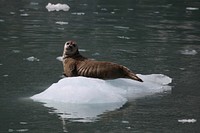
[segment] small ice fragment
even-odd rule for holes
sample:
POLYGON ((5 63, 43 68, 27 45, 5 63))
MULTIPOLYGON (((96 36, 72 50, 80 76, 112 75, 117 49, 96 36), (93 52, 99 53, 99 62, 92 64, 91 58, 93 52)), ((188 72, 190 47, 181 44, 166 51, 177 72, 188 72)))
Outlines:
POLYGON ((161 13, 158 11, 153 12, 156 14, 161 13))
POLYGON ((185 49, 187 50, 183 50, 179 51, 182 53, 180 54, 189 55, 196 55, 197 53, 197 51, 193 49, 194 50, 189 50, 185 49))
POLYGON ((117 38, 129 40, 127 39, 130 39, 130 37, 122 36, 117 36, 117 38))
POLYGON ((26 132, 30 130, 28 129, 19 129, 15 131, 19 132, 26 132))
POLYGON ((30 5, 35 5, 33 6, 39 5, 39 3, 35 2, 30 2, 30 5))
POLYGON ((20 15, 20 16, 25 17, 29 16, 29 14, 25 13, 21 14, 20 15))
POLYGON ((62 4, 58 3, 59 4, 54 4, 48 3, 48 6, 47 4, 46 8, 49 12, 54 11, 58 11, 62 10, 65 11, 69 11, 70 7, 66 4, 62 4))
POLYGON ((93 14, 100 14, 97 12, 93 12, 93 14))
POLYGON ((79 5, 87 6, 89 4, 81 4, 79 5))
POLYGON ((185 70, 185 68, 178 68, 181 70, 185 70))
POLYGON ((57 21, 56 24, 65 25, 69 24, 67 23, 69 22, 57 21))
POLYGON ((77 15, 85 15, 85 13, 83 12, 75 12, 70 14, 77 15))
POLYGON ((6 74, 4 75, 2 76, 4 77, 8 77, 8 75, 6 74))
POLYGON ((198 120, 194 119, 181 119, 179 120, 178 121, 178 122, 183 123, 194 123, 198 120))
POLYGON ((1 19, 0 18, 0 22, 5 22, 5 20, 1 19))
POLYGON ((58 30, 64 30, 66 28, 58 28, 58 30))
POLYGON ((20 53, 20 50, 12 50, 13 53, 20 53))
POLYGON ((128 124, 130 122, 128 121, 122 121, 123 124, 128 124))
POLYGON ((128 11, 133 11, 135 9, 129 8, 128 7, 128 11))
POLYGON ((10 12, 11 15, 14 15, 16 13, 14 12, 10 12))
POLYGON ((101 53, 96 52, 93 54, 91 55, 97 56, 101 55, 99 54, 101 53))
POLYGON ((8 132, 14 132, 14 130, 12 129, 8 129, 8 132))
POLYGON ((199 8, 193 7, 186 7, 187 10, 199 10, 199 8))
POLYGON ((21 12, 22 12, 26 11, 23 9, 18 10, 21 12))
POLYGON ((107 9, 105 8, 101 8, 102 11, 107 11, 107 9))
POLYGON ((114 26, 114 28, 121 29, 131 29, 129 27, 119 26, 114 26))
POLYGON ((28 123, 26 122, 20 122, 21 125, 26 125, 28 123))
POLYGON ((33 56, 26 58, 27 61, 32 61, 30 62, 37 61, 41 61, 39 59, 33 56))

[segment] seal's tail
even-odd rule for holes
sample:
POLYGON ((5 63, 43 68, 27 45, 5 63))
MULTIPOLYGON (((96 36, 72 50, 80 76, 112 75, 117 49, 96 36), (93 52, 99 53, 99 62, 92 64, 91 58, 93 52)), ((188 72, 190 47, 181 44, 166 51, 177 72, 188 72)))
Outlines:
POLYGON ((123 66, 123 68, 126 73, 126 78, 128 78, 139 81, 139 82, 143 82, 143 80, 141 79, 135 74, 127 68, 123 66))

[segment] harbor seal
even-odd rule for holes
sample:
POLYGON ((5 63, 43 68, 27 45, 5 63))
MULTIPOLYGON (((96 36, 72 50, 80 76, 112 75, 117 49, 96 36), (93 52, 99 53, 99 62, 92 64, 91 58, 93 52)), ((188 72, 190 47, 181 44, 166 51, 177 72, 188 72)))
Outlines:
POLYGON ((75 41, 67 41, 64 46, 63 57, 63 61, 64 75, 67 77, 81 76, 88 77, 103 79, 110 79, 123 78, 127 78, 143 82, 143 80, 139 78, 139 77, 126 67, 115 63, 102 61, 98 61, 92 60, 82 56, 79 52, 78 47, 75 41))

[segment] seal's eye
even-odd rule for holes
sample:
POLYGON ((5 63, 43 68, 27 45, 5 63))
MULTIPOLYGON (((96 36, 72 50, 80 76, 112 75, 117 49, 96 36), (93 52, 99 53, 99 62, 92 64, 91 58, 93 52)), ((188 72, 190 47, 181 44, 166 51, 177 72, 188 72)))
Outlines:
POLYGON ((72 44, 74 48, 75 46, 76 48, 76 44, 72 44))
POLYGON ((65 44, 69 45, 71 43, 68 42, 65 44))

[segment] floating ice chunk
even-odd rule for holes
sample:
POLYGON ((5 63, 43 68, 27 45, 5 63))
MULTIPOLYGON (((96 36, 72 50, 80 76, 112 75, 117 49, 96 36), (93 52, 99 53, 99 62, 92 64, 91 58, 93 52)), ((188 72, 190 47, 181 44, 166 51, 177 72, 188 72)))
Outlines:
POLYGON ((199 10, 199 8, 195 7, 186 7, 187 10, 199 10))
POLYGON ((129 27, 119 26, 114 26, 114 28, 121 29, 131 29, 129 27))
POLYGON ((73 103, 80 104, 78 103, 84 104, 111 103, 126 102, 126 98, 125 98, 120 95, 116 93, 110 93, 110 91, 108 88, 112 88, 114 87, 106 83, 106 81, 98 79, 81 77, 73 77, 71 78, 66 78, 62 79, 57 83, 52 84, 48 89, 43 92, 32 97, 34 99, 43 100, 47 100, 59 102, 69 103, 73 103), (109 90, 104 89, 106 88, 109 90))
POLYGON ((189 50, 185 49, 187 50, 183 50, 179 51, 182 53, 180 54, 189 55, 196 55, 197 53, 197 51, 195 50, 189 50))
POLYGON ((117 36, 117 38, 124 39, 125 39, 129 40, 130 38, 131 37, 121 36, 117 36))
POLYGON ((109 9, 104 8, 101 8, 102 11, 107 11, 109 9))
POLYGON ((85 13, 83 12, 74 12, 70 14, 77 15, 85 15, 85 13))
POLYGON ((17 129, 16 132, 28 132, 30 130, 28 129, 17 129))
POLYGON ((30 5, 37 6, 35 5, 39 5, 39 3, 35 2, 30 2, 30 5))
POLYGON ((151 75, 137 75, 145 81, 142 83, 134 80, 128 79, 103 80, 94 78, 78 77, 64 78, 53 84, 48 88, 44 91, 31 97, 34 101, 38 101, 44 103, 44 106, 48 107, 52 107, 56 110, 53 111, 63 118, 69 118, 78 121, 86 122, 93 121, 101 114, 107 111, 112 111, 117 109, 123 106, 128 100, 132 100, 157 93, 171 90, 171 87, 167 85, 172 82, 172 79, 164 75, 160 74, 153 74, 151 75))
POLYGON ((41 61, 39 59, 33 56, 26 58, 27 61, 32 61, 30 62, 37 61, 41 61))
POLYGON ((179 120, 178 121, 178 122, 183 123, 194 123, 198 120, 194 119, 181 119, 179 120))
POLYGON ((57 21, 56 24, 65 25, 69 24, 67 23, 69 22, 57 21))
POLYGON ((70 7, 66 4, 62 4, 58 3, 59 4, 54 4, 48 3, 48 6, 47 4, 46 8, 49 12, 54 11, 61 11, 61 10, 65 11, 69 11, 70 7))
POLYGON ((12 50, 13 53, 20 53, 22 51, 18 50, 12 50))
POLYGON ((87 6, 89 5, 85 3, 84 4, 80 4, 80 5, 87 6))
POLYGON ((29 16, 29 14, 25 13, 21 14, 20 15, 20 16, 25 17, 29 16))
POLYGON ((5 20, 1 19, 0 18, 0 22, 5 22, 5 20))
POLYGON ((96 52, 91 55, 95 56, 99 56, 101 54, 97 52, 96 52))
POLYGON ((2 76, 4 77, 8 77, 10 75, 6 74, 4 75, 2 76))
POLYGON ((123 124, 129 124, 129 121, 126 121, 125 120, 121 121, 123 124))
POLYGON ((126 9, 129 11, 133 11, 135 9, 131 8, 126 9))
POLYGON ((11 15, 17 14, 14 12, 10 12, 11 15))

